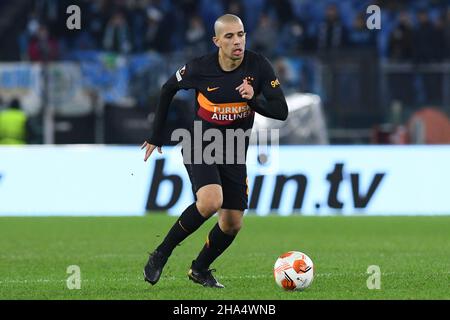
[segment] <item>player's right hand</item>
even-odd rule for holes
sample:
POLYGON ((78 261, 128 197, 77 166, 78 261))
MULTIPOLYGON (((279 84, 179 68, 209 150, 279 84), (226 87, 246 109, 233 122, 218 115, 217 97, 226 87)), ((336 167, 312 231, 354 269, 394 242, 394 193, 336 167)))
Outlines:
POLYGON ((147 160, 150 156, 155 148, 157 148, 159 153, 162 154, 162 150, 161 147, 158 147, 149 143, 146 140, 141 147, 141 150, 145 148, 146 149, 145 154, 144 161, 148 161, 147 160))

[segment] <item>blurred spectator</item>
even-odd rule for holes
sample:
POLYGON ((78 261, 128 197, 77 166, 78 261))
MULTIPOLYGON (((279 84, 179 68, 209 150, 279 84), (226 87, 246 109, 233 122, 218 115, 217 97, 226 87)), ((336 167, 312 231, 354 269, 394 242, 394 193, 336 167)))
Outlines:
POLYGON ((270 57, 276 48, 274 44, 276 43, 278 36, 276 31, 276 27, 272 19, 268 15, 263 13, 260 17, 258 24, 252 35, 251 39, 251 49, 261 53, 262 54, 270 57))
POLYGON ((298 91, 297 84, 298 86, 298 75, 295 74, 296 70, 292 67, 290 62, 288 58, 282 57, 275 60, 273 66, 279 80, 282 85, 285 92, 287 94, 293 93, 298 91))
POLYGON ((388 50, 389 58, 395 61, 408 61, 412 59, 412 49, 413 31, 412 26, 411 19, 407 11, 402 11, 399 15, 399 20, 398 24, 395 28, 390 35, 389 42, 389 48, 388 50))
POLYGON ((223 4, 224 9, 225 8, 224 12, 231 14, 233 14, 238 16, 243 20, 241 21, 246 21, 246 13, 245 8, 242 1, 240 0, 222 0, 223 4))
POLYGON ((41 22, 48 26, 54 36, 56 32, 60 32, 62 28, 58 28, 59 10, 60 2, 64 2, 62 0, 58 1, 50 0, 35 0, 35 8, 39 17, 41 22))
POLYGON ((306 39, 306 33, 304 25, 300 20, 294 20, 284 26, 279 33, 279 39, 277 47, 277 54, 283 55, 288 54, 290 55, 299 54, 305 43, 306 39))
POLYGON ((55 60, 59 58, 59 47, 58 42, 54 38, 50 36, 47 27, 44 25, 39 25, 36 35, 32 37, 28 45, 28 56, 31 61, 50 61, 55 60))
POLYGON ((206 51, 207 45, 206 31, 202 19, 198 16, 194 16, 189 19, 189 25, 186 31, 185 39, 186 45, 185 49, 188 55, 197 55, 206 51))
POLYGON ((162 13, 157 9, 153 8, 147 10, 147 14, 146 29, 144 36, 144 41, 146 50, 147 49, 152 49, 156 47, 157 41, 157 37, 159 30, 160 22, 162 17, 162 13))
POLYGON ((430 20, 429 15, 427 10, 421 9, 417 15, 418 24, 413 34, 413 56, 414 62, 419 64, 424 63, 428 63, 433 61, 435 57, 435 50, 440 50, 442 49, 436 46, 439 40, 434 27, 430 20))
POLYGON ((146 31, 144 35, 144 42, 146 50, 154 50, 160 52, 166 51, 170 45, 170 37, 168 33, 169 31, 165 29, 163 18, 163 14, 160 10, 155 7, 151 7, 147 9, 147 22, 146 31))
POLYGON ((290 22, 294 19, 293 10, 290 0, 267 0, 265 5, 264 12, 275 19, 276 19, 280 26, 281 27, 290 22))
POLYGON ((86 12, 86 2, 90 0, 77 0, 75 4, 73 0, 36 0, 35 10, 37 11, 39 16, 40 22, 46 25, 51 35, 60 41, 65 42, 67 41, 71 44, 77 34, 77 31, 69 30, 66 26, 68 16, 66 11, 68 7, 74 4, 80 7, 81 12, 84 13, 86 12))
POLYGON ((91 3, 88 10, 86 10, 86 18, 82 22, 83 26, 82 31, 86 28, 87 34, 83 36, 93 42, 91 43, 95 49, 100 49, 102 46, 103 33, 107 20, 107 14, 105 6, 105 1, 97 0, 91 3))
POLYGON ((20 103, 18 99, 13 99, 10 104, 8 108, 0 112, 0 144, 26 144, 27 128, 27 117, 25 113, 21 110, 20 103))
POLYGON ((27 19, 25 30, 18 36, 18 41, 20 49, 20 55, 22 59, 29 59, 29 46, 31 39, 37 36, 37 33, 40 25, 38 16, 37 12, 31 12, 27 19))
MULTIPOLYGON (((212 35, 212 25, 217 17, 225 12, 236 14, 242 18, 250 35, 254 32, 258 21, 260 22, 256 45, 263 47, 263 51, 274 52, 273 48, 268 48, 261 36, 261 21, 267 21, 266 16, 270 17, 272 30, 268 34, 271 38, 274 31, 279 39, 276 44, 272 44, 277 54, 290 53, 318 48, 322 53, 345 47, 363 47, 372 46, 377 33, 366 29, 364 14, 358 14, 347 30, 342 21, 348 21, 353 12, 357 12, 366 7, 356 1, 345 0, 341 2, 329 0, 324 13, 325 17, 324 21, 320 22, 324 2, 311 0, 216 0, 212 1, 184 0, 177 1, 167 0, 78 0, 76 4, 82 7, 82 29, 77 32, 64 27, 66 17, 65 8, 73 2, 69 0, 30 0, 32 12, 27 25, 28 32, 23 32, 20 38, 21 56, 26 58, 28 39, 36 34, 40 23, 45 24, 50 32, 50 37, 58 41, 60 57, 68 50, 94 50, 106 48, 122 53, 141 52, 151 49, 160 52, 183 51, 186 38, 186 31, 189 26, 191 17, 201 16, 208 40, 212 35), (116 12, 120 12, 121 17, 117 18, 116 12), (305 21, 299 21, 300 15, 305 21)), ((389 1, 379 1, 385 10, 383 25, 389 26, 397 10, 404 10, 400 13, 399 22, 386 43, 383 33, 380 42, 376 43, 379 47, 378 53, 382 54, 386 52, 394 60, 409 60, 412 56, 412 25, 405 7, 414 12, 424 3, 420 0, 404 1, 400 3, 389 1), (388 50, 384 50, 386 44, 388 50)), ((427 15, 426 11, 422 9, 418 15, 418 21, 426 21, 414 32, 414 38, 422 39, 427 45, 418 44, 414 49, 416 61, 435 61, 449 55, 449 13, 444 13, 434 27, 427 15), (430 25, 435 32, 432 38, 428 38, 430 25), (444 42, 444 46, 437 47, 436 43, 444 42), (434 56, 428 53, 434 49, 434 56), (435 55, 442 52, 440 57, 435 55)), ((429 2, 434 14, 445 7, 437 0, 435 4, 429 2)), ((253 38, 249 37, 249 48, 253 38)), ((213 48, 212 41, 206 42, 213 48)), ((386 27, 383 31, 390 29, 386 27)))
POLYGON ((124 15, 122 12, 119 11, 113 14, 113 15, 107 24, 104 32, 103 41, 103 49, 119 53, 128 53, 132 50, 132 45, 129 30, 129 28, 124 15))
POLYGON ((146 8, 147 4, 145 0, 136 1, 135 5, 129 8, 130 14, 130 26, 132 38, 133 47, 133 51, 137 52, 141 52, 145 50, 143 35, 146 31, 147 21, 147 15, 146 8))
MULTIPOLYGON (((188 27, 189 29, 190 18, 194 16, 200 16, 200 11, 199 6, 200 2, 196 0, 181 0, 173 2, 173 8, 171 11, 175 20, 177 24, 173 30, 172 34, 173 42, 173 50, 179 52, 184 50, 184 43, 186 39, 186 31, 188 27)), ((207 31, 207 38, 209 38, 208 29, 207 31)), ((203 18, 202 21, 203 24, 203 18)))
POLYGON ((369 30, 366 25, 365 13, 358 13, 353 21, 352 27, 348 34, 348 43, 351 47, 356 48, 374 48, 376 44, 376 34, 377 34, 375 30, 369 30))
POLYGON ((347 37, 347 31, 343 24, 336 4, 331 4, 326 7, 325 16, 325 21, 320 24, 317 37, 317 47, 320 52, 327 52, 328 50, 332 50, 339 49, 345 46, 346 41, 347 37))
POLYGON ((39 20, 39 16, 37 12, 32 12, 29 17, 28 19, 27 26, 27 33, 29 37, 32 37, 37 36, 38 30, 40 25, 39 20))

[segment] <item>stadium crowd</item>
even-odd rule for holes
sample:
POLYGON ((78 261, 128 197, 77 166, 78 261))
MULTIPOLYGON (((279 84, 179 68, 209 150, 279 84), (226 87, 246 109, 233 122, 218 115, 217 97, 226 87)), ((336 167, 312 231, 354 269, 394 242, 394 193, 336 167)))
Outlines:
MULTIPOLYGON (((448 90, 450 63, 450 5, 448 1, 432 0, 320 0, 32 0, 0 3, 0 23, 7 16, 7 8, 26 3, 28 7, 15 11, 20 13, 10 19, 11 33, 0 24, 0 36, 8 37, 17 44, 0 47, 0 61, 75 61, 79 65, 84 85, 110 107, 134 105, 136 111, 154 112, 160 85, 175 69, 193 57, 201 55, 215 48, 212 40, 214 20, 225 12, 236 14, 242 18, 247 32, 247 48, 263 53, 271 60, 286 94, 301 92, 317 94, 324 105, 327 125, 332 128, 356 129, 370 129, 381 123, 401 123, 425 106, 432 106, 448 114, 450 97, 448 90), (81 30, 70 30, 66 27, 67 7, 75 3, 81 8, 81 30), (366 10, 373 3, 381 8, 381 30, 368 30, 366 23, 370 15, 366 10)), ((182 111, 192 104, 193 95, 179 94, 174 101, 182 111)), ((168 117, 174 127, 181 127, 186 119, 174 110, 168 117)), ((356 140, 350 135, 331 142, 367 142, 368 136, 356 140)), ((6 108, 8 99, 4 97, 0 109, 6 108)))
POLYGON ((450 60, 450 6, 443 1, 359 1, 263 0, 232 0, 228 1, 186 0, 82 0, 77 2, 82 11, 82 29, 76 32, 64 28, 67 17, 65 10, 71 1, 33 0, 33 5, 20 38, 21 59, 34 61, 63 59, 74 50, 101 50, 127 54, 153 51, 163 54, 181 52, 185 55, 196 55, 214 47, 211 41, 214 20, 224 12, 233 13, 243 18, 248 34, 248 47, 271 57, 279 55, 312 54, 333 50, 360 48, 376 49, 378 57, 399 61, 428 62, 450 60), (378 33, 366 28, 366 8, 374 2, 382 8, 382 28, 378 33))

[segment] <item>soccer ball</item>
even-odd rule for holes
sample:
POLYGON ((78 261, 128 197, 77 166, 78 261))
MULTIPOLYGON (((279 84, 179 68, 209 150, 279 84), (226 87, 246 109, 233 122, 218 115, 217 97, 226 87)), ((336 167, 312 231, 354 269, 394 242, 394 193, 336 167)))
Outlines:
POLYGON ((274 265, 274 277, 277 284, 281 287, 287 290, 303 290, 311 285, 313 278, 314 268, 312 260, 304 253, 296 251, 290 251, 279 256, 274 265))

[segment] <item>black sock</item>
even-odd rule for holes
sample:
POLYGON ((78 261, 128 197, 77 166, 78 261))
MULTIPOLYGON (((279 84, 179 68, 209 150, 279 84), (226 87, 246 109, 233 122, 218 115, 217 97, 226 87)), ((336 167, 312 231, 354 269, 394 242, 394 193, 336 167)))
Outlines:
POLYGON ((202 216, 198 210, 195 203, 186 208, 174 225, 172 227, 166 236, 163 242, 158 246, 157 250, 167 257, 170 256, 174 248, 181 242, 200 227, 207 219, 202 216))
POLYGON ((210 232, 208 236, 207 241, 197 258, 194 262, 194 266, 196 269, 200 269, 204 270, 208 268, 212 262, 224 252, 232 243, 236 236, 234 235, 229 235, 223 232, 220 228, 218 222, 210 232))

